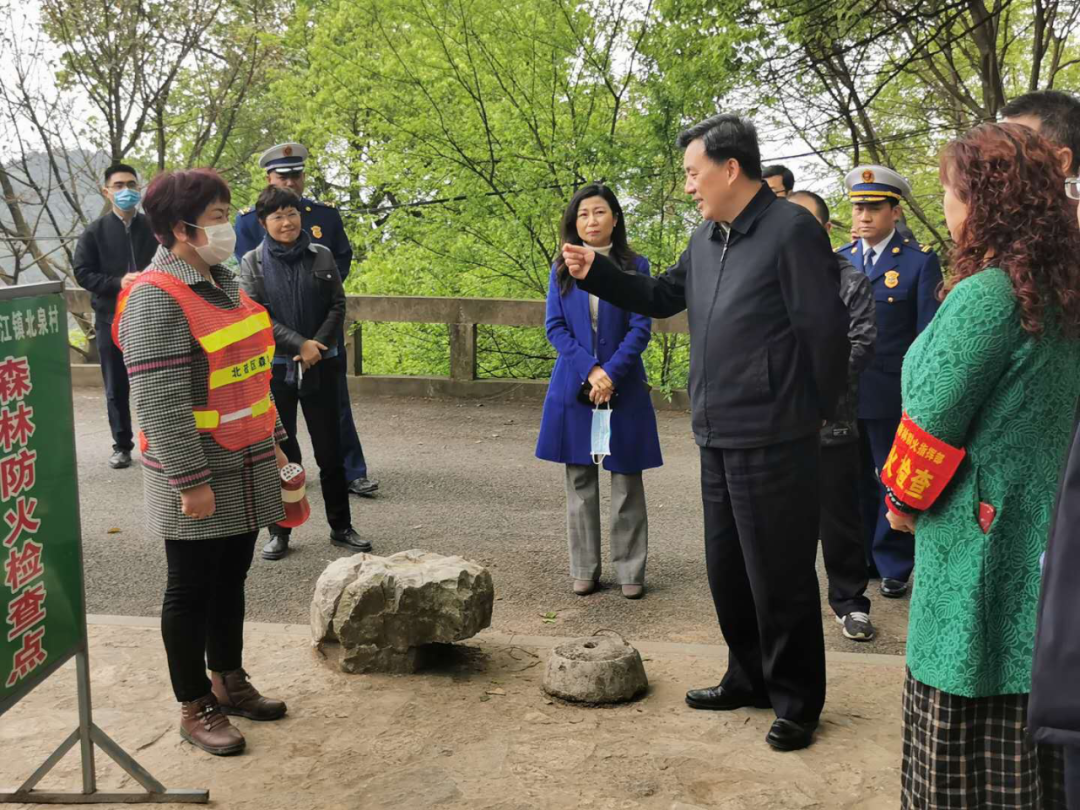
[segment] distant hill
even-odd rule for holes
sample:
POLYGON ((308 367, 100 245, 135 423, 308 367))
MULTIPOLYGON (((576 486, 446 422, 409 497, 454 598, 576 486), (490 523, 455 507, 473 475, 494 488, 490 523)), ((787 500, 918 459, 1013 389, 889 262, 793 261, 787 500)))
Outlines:
MULTIPOLYGON (((66 266, 66 258, 62 250, 56 250, 60 245, 59 237, 77 238, 82 229, 78 214, 61 189, 57 178, 50 168, 48 157, 45 153, 33 153, 28 156, 25 167, 20 160, 4 164, 22 204, 22 211, 43 251, 59 265, 66 266), (45 197, 43 202, 26 181, 27 173, 45 197)), ((105 203, 100 193, 101 175, 108 163, 106 153, 79 149, 57 155, 61 167, 60 180, 70 189, 87 219, 92 220, 101 215, 105 203)), ((9 274, 15 269, 11 246, 4 235, 0 235, 0 269, 9 274)), ((19 279, 19 285, 44 281, 45 277, 37 266, 22 270, 19 279)), ((0 203, 0 223, 11 228, 11 215, 6 205, 0 203)), ((24 262, 33 260, 24 256, 24 262)))

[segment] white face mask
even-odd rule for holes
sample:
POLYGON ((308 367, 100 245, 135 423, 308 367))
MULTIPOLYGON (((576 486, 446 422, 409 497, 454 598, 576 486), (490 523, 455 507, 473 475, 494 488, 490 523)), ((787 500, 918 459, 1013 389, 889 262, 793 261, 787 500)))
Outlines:
POLYGON ((592 411, 591 434, 591 450, 593 462, 599 466, 610 453, 611 429, 611 421, 612 411, 609 406, 603 408, 596 406, 592 411))
POLYGON ((228 222, 204 227, 185 222, 185 224, 204 230, 207 236, 208 244, 201 246, 193 246, 201 259, 210 265, 216 265, 221 263, 234 253, 236 242, 236 235, 232 225, 228 222))

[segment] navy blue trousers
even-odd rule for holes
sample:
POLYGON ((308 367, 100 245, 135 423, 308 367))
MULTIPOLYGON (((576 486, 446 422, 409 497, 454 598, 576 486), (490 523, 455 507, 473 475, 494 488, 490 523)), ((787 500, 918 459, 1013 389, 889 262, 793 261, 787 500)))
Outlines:
POLYGON ((339 335, 340 381, 338 388, 339 408, 339 428, 341 448, 344 458, 344 463, 347 483, 368 476, 368 469, 353 417, 347 382, 348 360, 344 335, 339 335))
POLYGON ((908 582, 914 566, 915 544, 913 535, 892 530, 886 517, 885 492, 878 473, 883 466, 894 441, 900 418, 899 414, 896 419, 859 420, 860 442, 863 460, 863 469, 860 491, 868 564, 882 577, 908 582))

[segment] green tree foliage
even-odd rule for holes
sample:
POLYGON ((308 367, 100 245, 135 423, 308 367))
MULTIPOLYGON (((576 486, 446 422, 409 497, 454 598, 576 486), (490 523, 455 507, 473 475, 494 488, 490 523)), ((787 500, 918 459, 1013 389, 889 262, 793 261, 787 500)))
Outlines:
MULTIPOLYGON (((836 0, 393 0, 297 0, 270 10, 256 0, 175 0, 41 0, 44 25, 63 55, 60 84, 85 93, 93 109, 97 143, 115 158, 132 156, 143 166, 215 165, 231 179, 237 205, 253 201, 266 180, 254 160, 270 144, 295 138, 309 146, 308 193, 340 207, 357 253, 349 291, 370 294, 540 298, 546 293, 561 211, 576 188, 592 179, 606 181, 623 200, 632 245, 659 271, 676 259, 696 221, 682 191, 681 157, 673 141, 684 126, 723 109, 752 116, 766 141, 815 158, 798 179, 825 191, 840 223, 848 216, 840 178, 857 162, 881 162, 912 178, 916 197, 907 208, 918 237, 941 250, 949 247, 940 209, 937 156, 943 143, 978 121, 994 119, 1007 99, 1031 89, 1078 86, 1080 0, 836 0)), ((447 373, 447 327, 369 324, 364 326, 365 370, 371 373, 447 373)), ((533 377, 548 374, 555 355, 540 330, 482 326, 478 335, 480 376, 533 377)), ((664 389, 685 384, 686 336, 658 335, 646 355, 650 381, 664 389)))
MULTIPOLYGON (((301 7, 286 38, 293 61, 274 91, 298 115, 291 134, 315 148, 319 165, 315 181, 345 212, 363 268, 353 289, 367 293, 540 298, 546 291, 552 258, 559 245, 558 220, 575 187, 590 180, 606 180, 626 199, 632 244, 659 265, 669 258, 685 232, 682 208, 669 198, 677 187, 669 142, 675 126, 657 127, 646 114, 645 82, 655 60, 642 51, 657 19, 649 7, 618 1, 587 4, 556 0, 450 2, 446 0, 340 0, 301 7)), ((426 371, 446 357, 445 328, 365 327, 365 367, 385 371, 426 371), (412 350, 387 351, 392 369, 383 365, 383 340, 412 350)), ((535 376, 548 374, 554 354, 539 330, 480 329, 480 373, 495 376, 535 376)))

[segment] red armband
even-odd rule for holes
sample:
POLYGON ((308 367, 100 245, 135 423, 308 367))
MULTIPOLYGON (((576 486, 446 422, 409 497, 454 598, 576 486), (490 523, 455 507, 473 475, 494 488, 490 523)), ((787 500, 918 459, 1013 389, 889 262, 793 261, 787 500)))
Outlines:
POLYGON ((955 473, 966 454, 965 449, 956 448, 936 438, 921 428, 905 413, 898 429, 895 440, 881 472, 881 480, 903 504, 920 511, 928 509, 936 500, 955 473))

